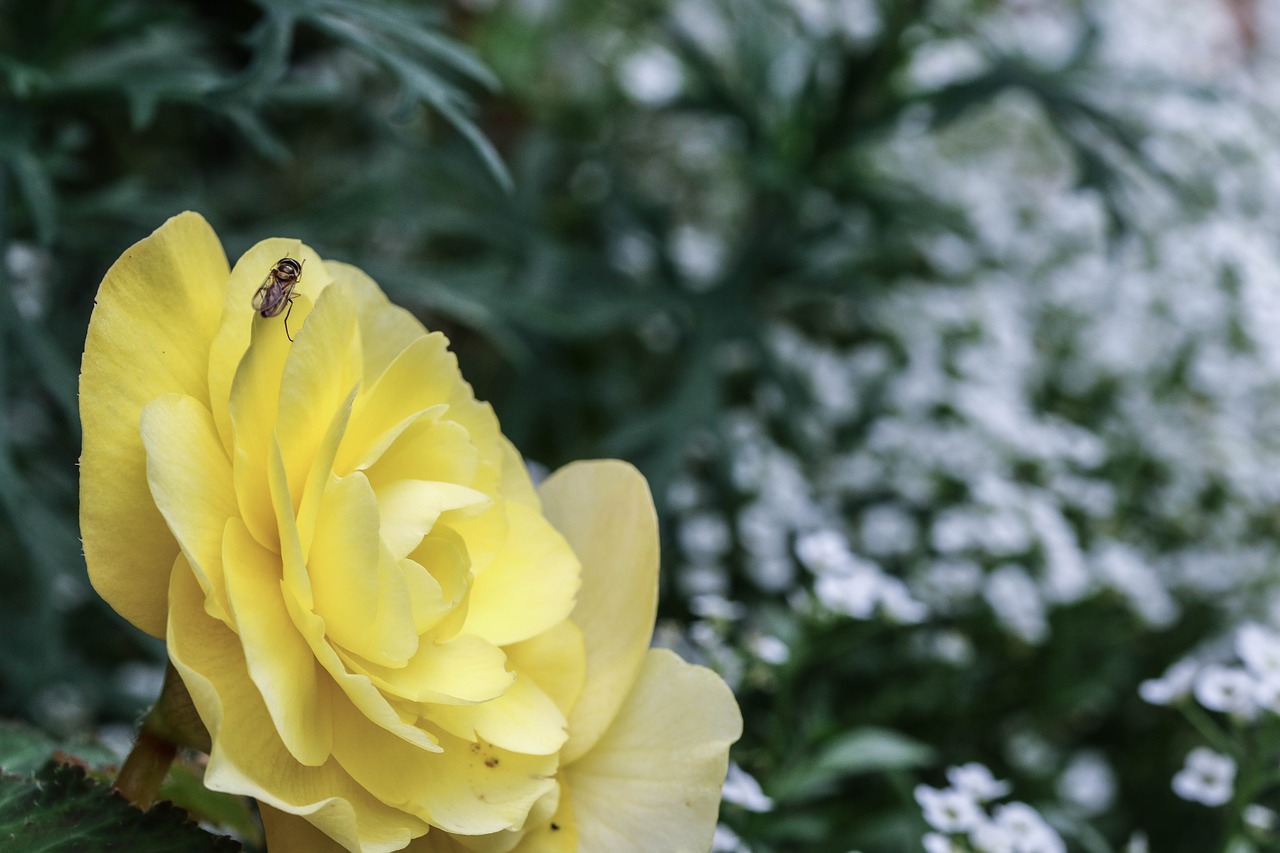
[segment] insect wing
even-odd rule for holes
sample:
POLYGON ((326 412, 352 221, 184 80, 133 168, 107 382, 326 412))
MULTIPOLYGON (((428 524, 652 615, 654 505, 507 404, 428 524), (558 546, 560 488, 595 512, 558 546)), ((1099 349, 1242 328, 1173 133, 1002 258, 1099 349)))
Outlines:
POLYGON ((273 275, 268 275, 254 295, 251 302, 253 310, 260 312, 265 317, 271 317, 278 313, 284 301, 284 295, 283 288, 273 275))
POLYGON ((269 274, 262 283, 253 295, 251 304, 254 311, 261 311, 267 302, 269 291, 274 282, 273 276, 269 274))

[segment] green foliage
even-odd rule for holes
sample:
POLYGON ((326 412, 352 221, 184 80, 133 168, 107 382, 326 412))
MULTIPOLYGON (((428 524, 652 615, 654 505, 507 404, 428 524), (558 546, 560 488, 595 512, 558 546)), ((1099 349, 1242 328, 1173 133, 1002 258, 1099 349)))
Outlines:
POLYGON ((182 810, 163 803, 145 813, 138 810, 103 784, 88 777, 83 768, 75 765, 53 765, 30 780, 0 773, 0 838, 6 849, 17 853, 95 851, 134 851, 140 853, 232 853, 242 848, 230 838, 210 835, 189 821, 182 810))
MULTIPOLYGON (((742 509, 726 412, 773 400, 772 439, 819 472, 830 455, 869 445, 868 418, 833 436, 804 422, 812 392, 769 344, 780 320, 839 347, 880 343, 897 369, 913 355, 875 323, 874 309, 922 279, 960 290, 970 284, 924 247, 933 239, 979 246, 972 214, 920 179, 892 148, 899 134, 977 149, 1026 133, 1021 153, 1099 200, 1115 244, 1137 233, 1153 196, 1201 205, 1212 193, 1177 178, 1149 155, 1142 121, 1125 106, 1166 84, 1111 74, 1098 67, 1099 32, 1086 3, 1059 4, 1085 21, 1075 45, 1053 64, 989 41, 972 20, 1000 3, 877 0, 878 26, 858 39, 815 28, 796 4, 775 0, 620 3, 503 4, 483 15, 455 5, 345 0, 235 0, 226 4, 0 0, 0 589, 0 715, 34 718, 60 735, 135 717, 146 697, 128 687, 125 665, 162 661, 163 648, 126 627, 88 588, 76 533, 77 365, 95 289, 107 267, 128 246, 184 207, 205 213, 234 257, 261 237, 290 235, 367 271, 396 299, 451 336, 465 372, 527 457, 548 465, 601 454, 629 457, 650 477, 669 534, 677 530, 673 491, 692 471, 729 518, 742 509), (916 60, 930 45, 963 43, 978 53, 980 71, 933 87, 912 82, 916 60), (630 59, 655 49, 681 82, 668 96, 639 97, 627 77, 630 59), (1035 119, 1014 128, 1009 103, 1035 119)), ((748 732, 735 756, 780 804, 774 815, 726 814, 757 851, 911 850, 924 830, 910 788, 950 764, 981 757, 1000 773, 1019 774, 1019 797, 1047 802, 1069 751, 1090 747, 1120 758, 1121 811, 1078 824, 1077 844, 1102 851, 1145 824, 1157 842, 1209 848, 1212 826, 1193 815, 1167 816, 1172 752, 1191 743, 1175 721, 1134 702, 1134 687, 1215 630, 1217 616, 1202 607, 1167 632, 1149 631, 1106 597, 1054 618, 1054 643, 1043 648, 1012 639, 988 618, 912 629, 836 619, 757 588, 741 569, 744 548, 731 546, 729 595, 751 606, 750 628, 785 638, 791 658, 777 666, 749 660, 738 686, 748 732), (972 666, 940 664, 919 650, 953 628, 973 643, 972 666), (1053 769, 1040 775, 1013 765, 1006 745, 1021 734, 1041 739, 1053 769)), ((1124 505, 1114 518, 1157 544, 1187 543, 1213 534, 1212 506, 1171 520, 1150 508, 1166 472, 1139 446, 1109 462, 1124 505)), ((1135 390, 1116 381, 1067 397, 1045 380, 1034 403, 1059 419, 1085 424, 1125 406, 1135 390)), ((203 802, 193 773, 177 769, 168 795, 253 840, 242 801, 203 802)), ((35 773, 56 741, 0 727, 0 753, 10 773, 35 773)), ((682 626, 693 620, 688 598, 667 571, 663 613, 682 626)), ((72 800, 92 796, 86 781, 65 770, 45 780, 72 800)), ((854 389, 868 412, 893 390, 877 379, 854 389)), ((948 481, 924 514, 936 514, 967 486, 948 481)), ((6 777, 6 795, 26 804, 37 792, 6 777)), ((1046 349, 1061 345, 1064 324, 1044 329, 1046 349)), ((1070 256, 1074 246, 1050 246, 1045 255, 1070 256)), ((1181 387, 1176 363, 1162 382, 1181 387)))
POLYGON ((98 743, 83 737, 61 743, 28 725, 0 721, 0 841, 6 851, 31 851, 136 850, 210 852, 239 850, 241 846, 224 837, 213 836, 196 828, 193 817, 212 825, 228 827, 242 838, 255 838, 260 834, 244 800, 206 790, 190 767, 177 763, 160 793, 161 804, 144 814, 110 789, 110 776, 116 771, 114 755, 98 743))

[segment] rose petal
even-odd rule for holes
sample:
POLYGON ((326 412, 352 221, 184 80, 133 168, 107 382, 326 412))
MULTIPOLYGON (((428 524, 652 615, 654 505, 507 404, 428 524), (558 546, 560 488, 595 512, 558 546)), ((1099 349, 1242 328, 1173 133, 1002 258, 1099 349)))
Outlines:
POLYGON ((334 417, 341 409, 352 388, 358 386, 362 380, 360 344, 353 303, 342 286, 325 289, 302 329, 295 330, 293 344, 284 365, 281 381, 276 435, 280 443, 295 510, 300 506, 304 485, 334 417))
POLYGON ((565 621, 548 631, 526 641, 504 647, 512 670, 531 678, 548 694, 567 717, 581 696, 586 665, 586 651, 581 630, 570 621, 565 621))
POLYGON ((584 632, 587 673, 583 693, 570 716, 570 739, 562 755, 567 764, 590 749, 608 726, 628 692, 649 646, 656 612, 659 550, 656 513, 646 481, 632 465, 611 460, 573 463, 552 474, 539 488, 547 518, 563 533, 583 563, 582 587, 571 618, 584 632))
POLYGON ((556 756, 531 756, 510 752, 483 742, 473 743, 436 730, 443 751, 436 753, 406 749, 404 743, 379 728, 359 728, 359 719, 349 720, 335 715, 335 756, 358 783, 384 802, 395 805, 447 831, 483 834, 521 826, 535 802, 555 785, 556 756))
POLYGON ((218 438, 211 414, 203 404, 189 396, 170 394, 159 397, 146 406, 141 415, 140 436, 147 453, 147 469, 152 498, 176 537, 206 595, 205 608, 218 619, 231 621, 223 573, 222 538, 228 519, 237 514, 230 463, 218 438))
MULTIPOLYGON (((219 292, 223 302, 221 309, 221 323, 206 350, 208 354, 208 386, 211 400, 229 400, 234 377, 243 356, 250 345, 252 330, 259 325, 276 329, 285 339, 284 314, 269 318, 255 318, 252 302, 253 296, 277 262, 285 256, 302 262, 302 273, 293 292, 313 305, 332 280, 325 264, 314 251, 296 239, 272 238, 260 242, 240 257, 219 292)), ((224 445, 229 449, 233 446, 229 411, 224 407, 216 407, 215 416, 224 445)), ((289 328, 295 339, 298 328, 290 314, 289 328)))
POLYGON ((549 629, 567 617, 572 609, 580 568, 577 557, 561 535, 536 511, 521 503, 506 502, 504 506, 508 529, 503 547, 477 576, 471 589, 469 614, 463 630, 483 637, 498 645, 506 645, 528 639, 549 629))
POLYGON ((567 739, 565 716, 550 697, 527 675, 517 673, 514 683, 502 694, 488 701, 474 705, 434 706, 430 714, 431 722, 466 740, 482 739, 500 748, 532 755, 549 755, 557 752, 567 739))
POLYGON ((254 683, 246 677, 246 665, 238 637, 223 624, 205 615, 201 608, 203 594, 181 556, 172 573, 170 606, 184 618, 170 620, 167 639, 170 655, 212 737, 213 744, 204 784, 212 790, 252 796, 268 805, 294 813, 309 814, 311 821, 349 850, 388 851, 402 849, 410 838, 426 832, 426 824, 384 804, 359 785, 332 759, 315 768, 298 764, 283 745, 254 683))
POLYGON ((581 849, 614 853, 650 853, 656 849, 673 853, 703 853, 709 848, 718 813, 721 783, 727 770, 729 746, 741 735, 742 719, 731 691, 713 671, 686 663, 667 649, 649 650, 633 687, 609 728, 588 753, 563 770, 567 796, 571 800, 581 849))
POLYGON ((310 577, 316 612, 325 620, 328 636, 347 650, 373 663, 393 667, 403 666, 418 649, 419 640, 414 623, 411 600, 397 562, 379 540, 380 522, 376 498, 364 475, 358 472, 332 482, 321 502, 307 568, 310 577))
POLYGON ((138 431, 142 410, 151 400, 169 393, 185 394, 208 405, 208 346, 218 327, 228 268, 219 240, 202 216, 189 212, 173 217, 152 234, 126 251, 107 273, 98 292, 86 339, 79 394, 81 422, 86 425, 81 463, 80 523, 89 575, 95 589, 120 615, 155 637, 164 635, 168 584, 177 545, 150 497, 144 450, 138 431))
POLYGON ((347 659, 350 669, 368 674, 374 684, 387 693, 414 702, 445 703, 449 704, 483 702, 500 697, 512 684, 515 676, 505 668, 506 658, 502 650, 485 640, 471 635, 461 635, 446 642, 434 642, 426 638, 405 666, 393 669, 347 659))
POLYGON ((365 376, 372 380, 381 375, 390 363, 419 338, 429 334, 420 322, 408 310, 392 304, 376 283, 364 272, 349 264, 328 260, 326 266, 334 282, 345 285, 354 300, 360 325, 360 336, 362 344, 365 376))
POLYGON ((280 556, 265 549, 252 537, 241 519, 229 519, 224 537, 223 548, 228 593, 250 678, 258 688, 285 747, 302 765, 318 766, 328 758, 332 747, 331 683, 293 623, 282 599, 280 556))
MULTIPOLYGON (((235 464, 234 469, 236 492, 242 518, 256 540, 266 547, 273 548, 279 545, 278 531, 268 483, 268 453, 275 436, 281 380, 284 365, 292 345, 275 324, 256 317, 251 343, 236 371, 230 390, 229 411, 235 464)), ((312 310, 310 299, 298 296, 291 319, 299 326, 312 310)))

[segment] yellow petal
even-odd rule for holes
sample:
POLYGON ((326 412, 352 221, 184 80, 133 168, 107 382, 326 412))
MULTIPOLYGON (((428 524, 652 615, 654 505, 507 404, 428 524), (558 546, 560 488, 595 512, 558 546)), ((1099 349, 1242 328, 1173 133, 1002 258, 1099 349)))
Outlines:
POLYGON ((511 685, 515 677, 505 667, 506 658, 502 650, 481 638, 469 635, 461 635, 446 642, 434 642, 426 638, 405 666, 393 669, 348 659, 351 670, 366 673, 383 692, 414 702, 457 703, 483 702, 501 696, 511 685))
POLYGON ((510 853, 577 853, 580 849, 584 851, 596 849, 579 846, 579 836, 571 798, 562 783, 561 795, 556 811, 549 817, 544 817, 536 822, 531 818, 524 836, 510 853))
POLYGON ((476 705, 433 706, 429 715, 432 722, 453 734, 468 740, 482 739, 504 749, 532 755, 549 755, 558 751, 567 738, 565 717, 552 699, 527 675, 517 674, 514 682, 500 696, 476 705))
POLYGON ((470 607, 463 631, 481 636, 498 645, 505 645, 528 639, 549 629, 569 616, 579 583, 580 566, 574 553, 561 535, 536 511, 521 503, 506 502, 504 506, 509 531, 502 549, 475 579, 470 596, 470 607))
POLYGON ((316 768, 298 764, 283 745, 259 692, 248 676, 238 637, 224 625, 203 613, 200 607, 203 595, 181 556, 172 573, 170 608, 182 617, 170 620, 167 640, 170 656, 212 738, 213 745, 204 781, 209 789, 251 796, 276 809, 305 815, 328 835, 351 851, 392 851, 404 848, 410 839, 427 831, 426 824, 378 800, 349 776, 333 759, 316 768))
POLYGON ((439 586, 441 598, 439 605, 443 610, 421 611, 415 608, 415 622, 423 633, 429 628, 437 641, 449 640, 460 632, 465 622, 469 607, 469 595, 473 577, 470 558, 465 542, 450 529, 438 524, 411 554, 412 561, 426 570, 439 586))
POLYGON ((456 386, 462 382, 455 356, 447 349, 448 341, 439 333, 432 333, 417 339, 395 358, 380 376, 369 376, 370 384, 359 400, 353 413, 348 436, 339 454, 339 469, 354 468, 369 447, 373 446, 384 434, 418 413, 449 402, 456 386))
POLYGON ((316 613, 324 619, 329 637, 349 651, 373 663, 393 667, 403 666, 418 649, 419 641, 413 617, 412 602, 397 562, 380 542, 377 500, 364 475, 358 472, 332 482, 321 501, 308 567, 316 613))
POLYGON ((577 836, 572 824, 571 810, 557 785, 539 800, 531 810, 525 825, 519 829, 484 835, 453 835, 437 831, 414 840, 406 850, 410 853, 514 853, 529 853, 534 850, 540 853, 577 853, 577 836), (541 841, 536 840, 536 833, 546 832, 549 836, 541 841))
POLYGON ((230 463, 218 438, 211 413, 193 397, 170 394, 151 401, 141 413, 140 436, 147 453, 147 471, 153 500, 177 538, 206 596, 205 606, 210 614, 225 621, 230 620, 223 571, 222 538, 228 519, 237 514, 230 463))
POLYGON ((285 363, 280 385, 279 410, 276 428, 295 509, 300 505, 304 485, 334 417, 342 410, 345 400, 362 379, 362 369, 359 338, 352 301, 341 286, 329 288, 321 295, 303 327, 295 332, 295 339, 285 363))
POLYGON ((326 266, 334 282, 343 284, 354 298, 358 315, 366 376, 373 378, 380 376, 390 363, 419 338, 428 334, 420 322, 408 311, 392 304, 374 281, 357 268, 341 262, 327 261, 326 266))
POLYGON ((581 850, 617 853, 706 853, 716 824, 722 782, 726 772, 729 747, 741 735, 742 719, 731 691, 717 675, 707 669, 688 664, 667 649, 649 650, 634 686, 607 731, 587 754, 564 769, 565 793, 571 801, 581 850))
POLYGON ((383 542, 397 561, 414 551, 444 512, 486 507, 492 502, 486 495, 464 486, 448 482, 402 479, 374 486, 380 518, 380 534, 383 542))
MULTIPOLYGON (((281 380, 285 362, 292 345, 280 329, 262 319, 253 324, 252 341, 237 369, 230 389, 229 410, 235 466, 236 491, 242 518, 257 541, 269 548, 278 547, 279 539, 268 483, 268 453, 275 436, 281 380)), ((299 326, 311 310, 310 300, 299 296, 291 318, 299 326)))
POLYGON ((228 522, 223 547, 228 592, 250 677, 258 688, 286 748, 302 765, 317 766, 328 758, 332 745, 331 685, 306 642, 293 625, 282 596, 280 558, 257 543, 241 520, 233 518, 228 522))
POLYGON ((406 720, 365 674, 349 672, 342 659, 326 639, 324 620, 302 607, 288 584, 282 586, 286 607, 295 625, 307 641, 316 659, 343 693, 343 697, 332 696, 335 720, 335 740, 341 732, 341 724, 336 721, 340 711, 353 712, 343 706, 350 703, 358 717, 391 733, 403 741, 419 749, 436 750, 440 748, 433 735, 414 725, 412 720, 406 720))
MULTIPOLYGON (((294 239, 272 238, 256 244, 236 262, 221 294, 223 301, 220 324, 208 348, 208 385, 212 400, 228 401, 234 377, 241 359, 249 346, 253 328, 257 325, 276 329, 285 339, 284 314, 255 323, 256 312, 252 308, 253 296, 275 264, 283 257, 291 257, 302 262, 302 274, 294 290, 295 297, 302 297, 314 304, 319 295, 332 281, 324 263, 313 250, 294 239)), ((223 405, 214 408, 219 431, 227 448, 231 447, 230 413, 223 405)), ((291 315, 289 329, 296 339, 298 328, 291 315)))
POLYGON ((150 499, 144 452, 138 429, 142 410, 151 400, 168 393, 186 394, 209 406, 207 379, 209 343, 217 330, 228 273, 227 261, 216 235, 202 217, 188 211, 169 220, 154 233, 126 251, 108 271, 99 290, 87 334, 80 384, 80 415, 85 437, 80 464, 80 523, 90 578, 96 590, 122 616, 151 635, 164 635, 169 576, 178 548, 163 518, 150 499))
POLYGON ((469 742, 439 730, 433 732, 440 742, 442 752, 406 749, 404 743, 378 727, 359 728, 358 719, 347 725, 340 716, 335 717, 335 756, 352 777, 380 800, 403 809, 447 831, 478 835, 522 826, 533 804, 555 785, 556 756, 529 756, 504 750, 483 742, 469 742))
POLYGON ((586 663, 586 651, 581 630, 570 621, 566 620, 548 631, 526 641, 505 647, 509 664, 514 671, 529 677, 548 694, 567 718, 582 692, 586 663))
POLYGON ((610 724, 636 676, 650 642, 656 613, 659 548, 656 513, 646 481, 633 466, 614 460, 573 463, 557 471, 542 484, 540 492, 547 518, 562 532, 582 562, 582 588, 570 619, 583 630, 586 649, 586 687, 569 718, 570 739, 562 754, 568 764, 588 750, 610 724))

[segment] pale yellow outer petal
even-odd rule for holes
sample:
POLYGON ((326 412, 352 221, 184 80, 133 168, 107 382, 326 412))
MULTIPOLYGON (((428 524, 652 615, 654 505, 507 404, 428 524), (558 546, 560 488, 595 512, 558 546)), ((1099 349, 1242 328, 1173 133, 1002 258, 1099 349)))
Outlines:
POLYGON ((381 801, 356 782, 332 759, 313 767, 298 764, 282 742, 256 686, 248 676, 239 638, 220 622, 206 615, 200 606, 203 595, 181 555, 172 571, 171 605, 182 617, 169 620, 167 639, 170 656, 211 735, 212 748, 204 782, 209 789, 252 796, 263 803, 292 813, 309 815, 310 820, 347 849, 361 853, 386 853, 404 848, 412 837, 425 833, 428 825, 381 801))
POLYGON ((371 381, 379 376, 395 358, 418 338, 429 334, 420 322, 407 310, 391 303, 376 283, 362 270, 345 263, 328 260, 324 263, 334 283, 346 285, 355 300, 362 342, 365 377, 371 381))
POLYGON ((227 522, 236 512, 231 466, 218 439, 211 414, 204 404, 189 396, 166 394, 152 401, 143 410, 139 433, 147 454, 148 481, 155 506, 159 508, 195 572, 205 596, 205 610, 217 618, 230 622, 223 568, 222 539, 227 522))
POLYGON ((169 220, 153 234, 127 250, 105 275, 87 333, 80 385, 80 417, 85 429, 81 466, 80 523, 90 578, 96 590, 121 615, 146 632, 161 637, 165 629, 168 581, 178 547, 150 496, 139 426, 142 409, 155 398, 171 392, 190 396, 209 407, 207 375, 209 345, 218 327, 228 275, 227 259, 216 236, 203 217, 188 211, 169 220))
POLYGON ((667 649, 653 649, 647 653, 638 678, 609 728, 586 755, 564 769, 565 795, 570 801, 581 851, 608 851, 612 853, 707 853, 714 830, 730 746, 742 733, 742 718, 732 693, 715 672, 686 663, 667 649))
POLYGON ((569 717, 570 738, 561 755, 567 765, 592 747, 611 722, 632 686, 649 645, 656 615, 659 547, 656 513, 646 480, 635 468, 619 460, 576 462, 558 470, 543 483, 539 491, 547 518, 562 533, 582 562, 582 585, 570 619, 583 630, 586 652, 586 681, 582 694, 569 717))

